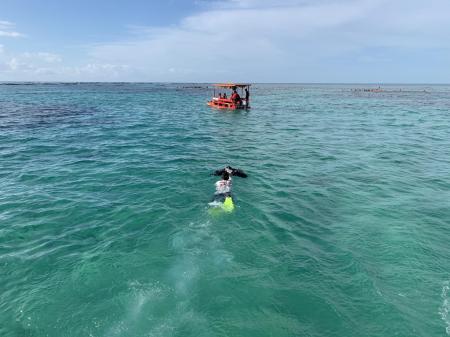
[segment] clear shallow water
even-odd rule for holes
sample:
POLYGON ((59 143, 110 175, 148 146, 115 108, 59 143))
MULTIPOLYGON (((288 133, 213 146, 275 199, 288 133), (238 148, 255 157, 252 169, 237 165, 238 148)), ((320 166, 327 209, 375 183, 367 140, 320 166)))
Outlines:
POLYGON ((182 88, 190 85, 129 84, 32 85, 0 85, 0 336, 8 336, 423 336, 450 336, 449 298, 450 294, 450 86, 386 86, 384 93, 355 92, 351 89, 368 86, 308 85, 255 85, 252 111, 227 113, 209 109, 205 103, 210 93, 200 88, 182 88), (229 164, 243 169, 250 175, 247 179, 235 178, 233 190, 237 208, 232 214, 210 215, 207 205, 213 195, 215 178, 208 173, 229 164))

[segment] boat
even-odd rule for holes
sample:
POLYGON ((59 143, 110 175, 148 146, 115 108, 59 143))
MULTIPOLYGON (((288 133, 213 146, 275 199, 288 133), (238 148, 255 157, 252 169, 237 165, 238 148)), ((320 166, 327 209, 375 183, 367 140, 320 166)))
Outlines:
POLYGON ((250 89, 251 84, 243 83, 222 83, 213 85, 214 89, 213 97, 207 104, 211 107, 222 109, 238 110, 239 109, 250 109, 249 99, 250 89), (240 100, 235 100, 231 99, 232 94, 235 90, 240 96, 240 100), (232 91, 227 93, 226 91, 227 89, 232 91), (226 90, 225 91, 222 96, 222 90, 226 90), (248 97, 246 94, 245 89, 248 93, 248 97))

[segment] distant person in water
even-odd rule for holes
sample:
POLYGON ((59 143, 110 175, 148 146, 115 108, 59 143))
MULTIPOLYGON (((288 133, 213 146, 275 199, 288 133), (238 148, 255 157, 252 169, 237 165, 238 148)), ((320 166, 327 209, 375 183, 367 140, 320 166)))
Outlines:
POLYGON ((246 87, 245 91, 245 95, 246 107, 249 107, 249 100, 250 94, 248 89, 246 87))

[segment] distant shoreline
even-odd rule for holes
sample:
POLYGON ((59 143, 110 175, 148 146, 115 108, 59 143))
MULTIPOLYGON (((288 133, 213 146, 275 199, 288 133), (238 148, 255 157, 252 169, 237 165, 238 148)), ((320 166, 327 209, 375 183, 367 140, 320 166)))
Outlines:
MULTIPOLYGON (((151 82, 117 81, 45 81, 0 81, 0 85, 49 85, 60 84, 67 85, 90 84, 165 84, 163 85, 172 84, 177 85, 181 84, 204 85, 209 85, 216 82, 151 82)), ((372 82, 362 83, 356 83, 322 82, 250 82, 255 85, 336 85, 381 86, 421 86, 425 85, 434 86, 445 86, 450 85, 450 83, 380 83, 372 82)))

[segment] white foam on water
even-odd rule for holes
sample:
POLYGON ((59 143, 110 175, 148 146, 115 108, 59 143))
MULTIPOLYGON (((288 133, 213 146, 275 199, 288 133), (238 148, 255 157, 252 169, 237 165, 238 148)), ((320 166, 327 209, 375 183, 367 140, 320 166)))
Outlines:
POLYGON ((229 263, 233 260, 233 255, 227 251, 225 250, 220 250, 222 249, 215 251, 211 256, 213 260, 214 265, 218 266, 222 266, 229 263))
POLYGON ((219 201, 213 201, 207 204, 210 206, 213 207, 222 207, 223 205, 223 203, 219 201))
POLYGON ((177 294, 185 296, 188 295, 190 289, 192 284, 197 277, 199 269, 195 260, 188 256, 186 256, 179 259, 173 266, 170 270, 169 275, 172 280, 174 288, 177 294))
POLYGON ((108 332, 104 335, 105 337, 112 336, 120 336, 125 332, 128 330, 127 325, 122 319, 121 321, 117 322, 114 326, 110 328, 108 332))
POLYGON ((153 283, 149 284, 143 284, 137 281, 130 282, 130 289, 132 293, 132 297, 130 301, 128 313, 128 317, 133 320, 138 319, 142 311, 142 309, 145 305, 150 304, 154 302, 161 297, 164 296, 164 289, 158 284, 153 283))
POLYGON ((178 326, 185 325, 190 325, 193 329, 207 333, 209 329, 209 323, 202 314, 192 309, 191 298, 195 296, 196 287, 195 283, 205 275, 209 275, 211 268, 221 270, 233 259, 233 255, 224 249, 219 236, 215 232, 210 221, 190 223, 181 229, 173 235, 170 245, 176 255, 174 260, 167 272, 167 284, 155 282, 143 283, 134 280, 128 284, 128 289, 125 300, 126 312, 107 332, 104 336, 119 336, 131 334, 141 318, 152 322, 147 332, 148 336, 157 337, 175 336, 178 326), (174 301, 173 308, 164 315, 152 317, 153 307, 166 300, 174 301))
POLYGON ((130 330, 141 317, 144 306, 152 305, 152 304, 165 295, 164 289, 158 284, 153 283, 145 284, 137 281, 133 281, 128 284, 129 293, 127 291, 126 309, 126 313, 123 318, 111 327, 105 335, 105 336, 120 336, 130 330))
POLYGON ((173 320, 172 319, 168 319, 168 320, 162 322, 155 327, 151 329, 148 334, 149 337, 166 337, 174 335, 175 333, 176 326, 173 324, 173 320))
POLYGON ((445 325, 446 333, 448 335, 450 335, 450 324, 449 309, 450 300, 449 302, 450 283, 449 281, 445 281, 447 282, 444 282, 441 294, 442 301, 442 305, 439 309, 439 313, 445 325))
POLYGON ((171 243, 172 247, 178 255, 168 274, 177 295, 184 296, 188 296, 193 289, 193 285, 198 278, 202 276, 202 272, 206 271, 212 266, 221 267, 232 260, 233 255, 222 248, 223 244, 218 236, 211 227, 211 221, 191 223, 173 235, 171 243))
POLYGON ((188 301, 180 301, 167 317, 161 321, 156 325, 149 330, 146 336, 151 337, 167 337, 177 335, 177 327, 189 325, 193 327, 197 331, 202 331, 204 335, 211 335, 208 329, 209 323, 202 314, 193 310, 189 308, 189 304, 188 301))
POLYGON ((198 253, 202 238, 208 234, 207 225, 201 226, 197 228, 192 222, 190 224, 174 235, 172 239, 171 246, 179 255, 169 271, 169 276, 170 278, 176 293, 183 296, 189 295, 188 294, 192 284, 198 275, 200 262, 198 257, 198 253))

